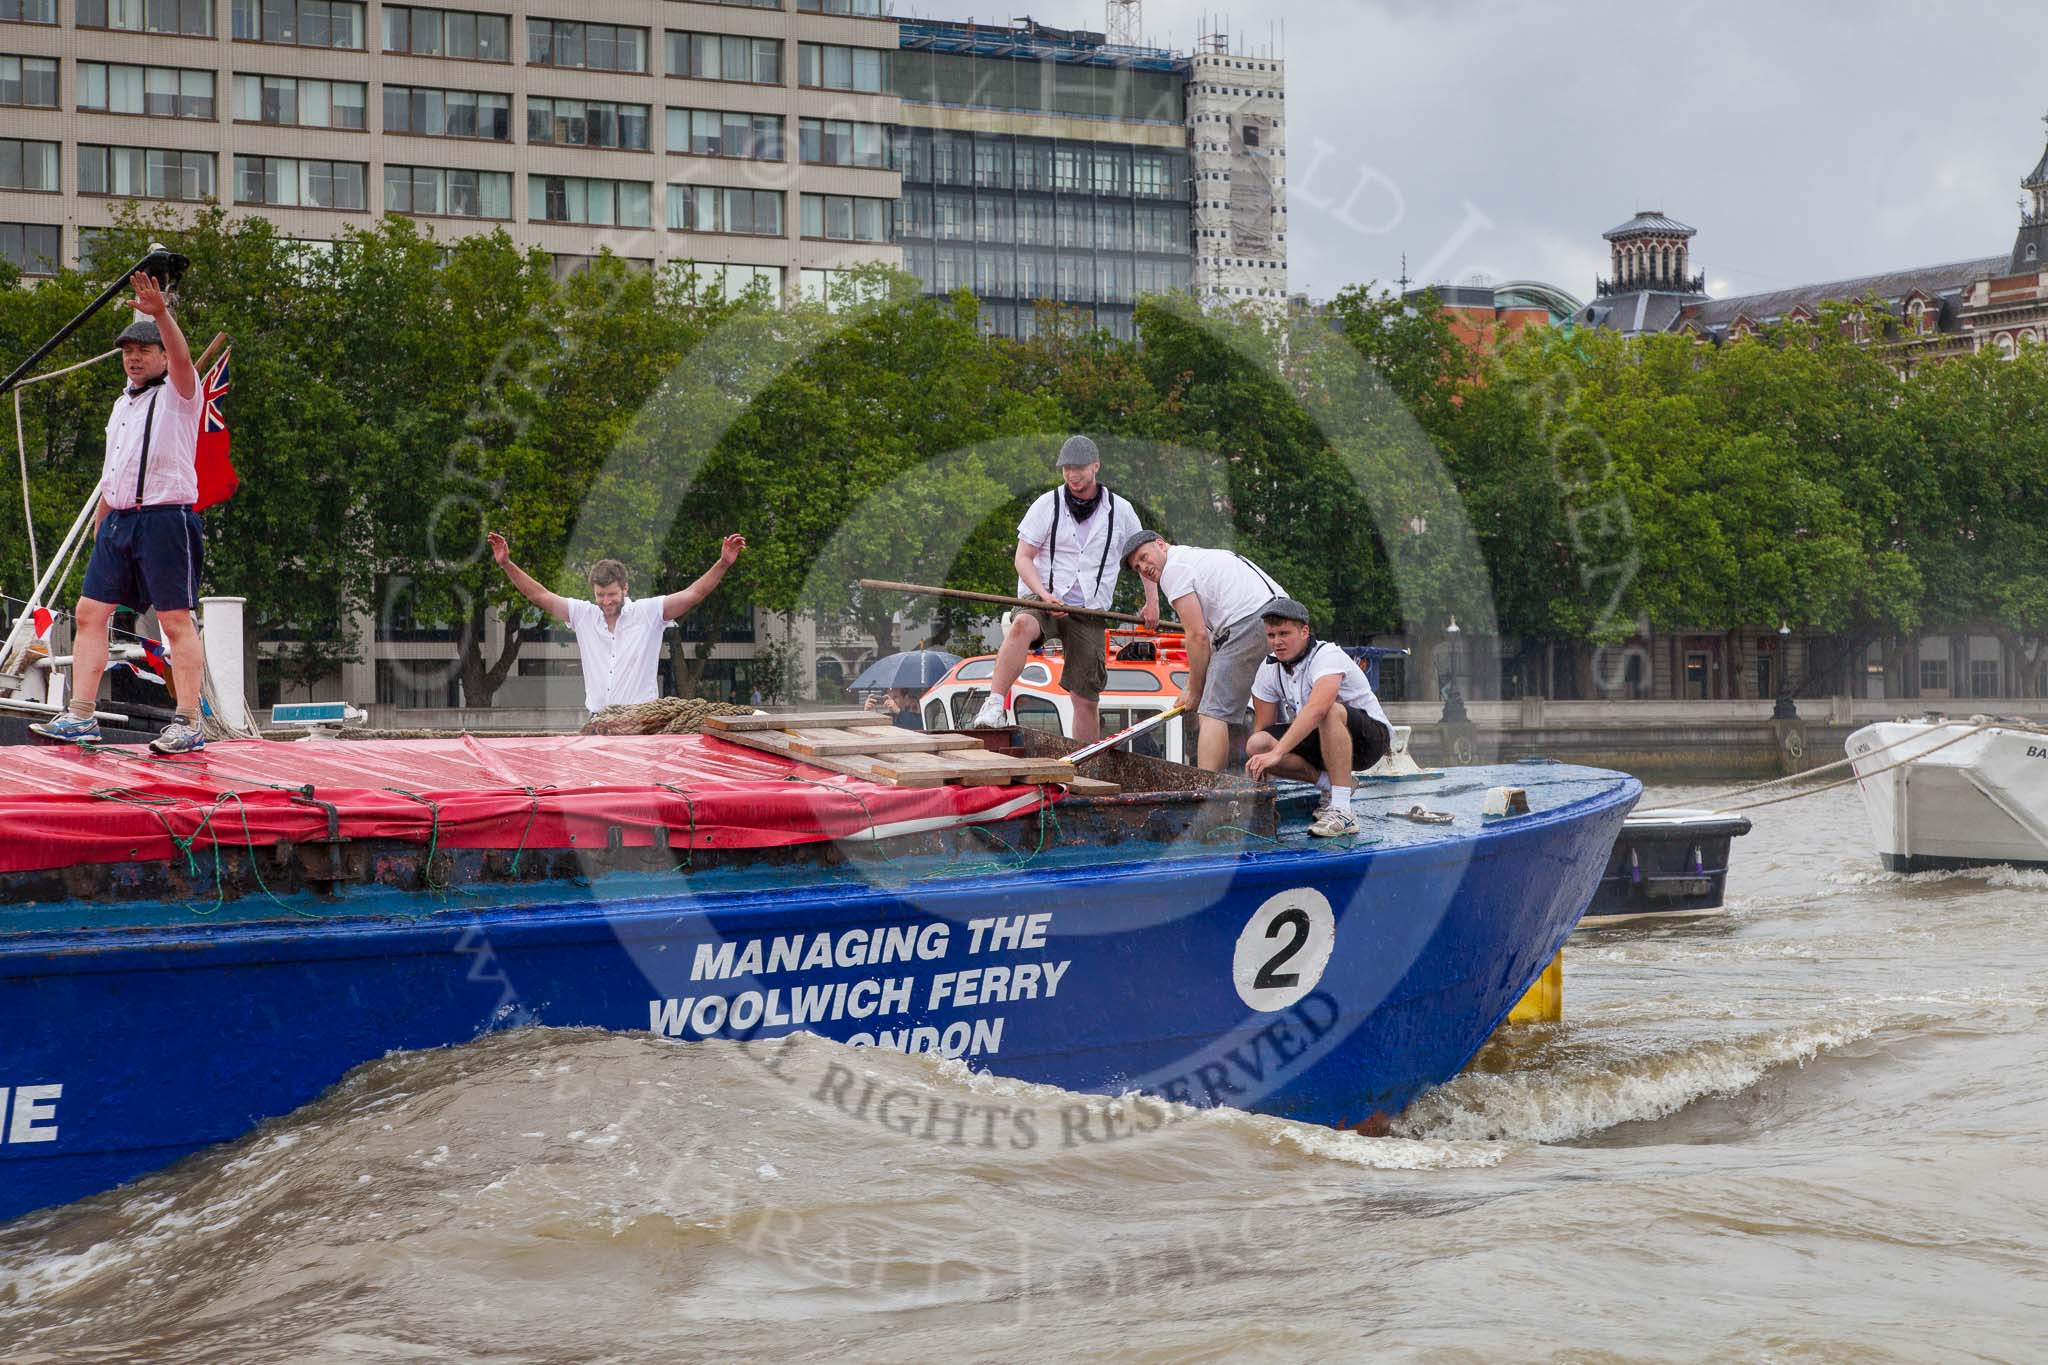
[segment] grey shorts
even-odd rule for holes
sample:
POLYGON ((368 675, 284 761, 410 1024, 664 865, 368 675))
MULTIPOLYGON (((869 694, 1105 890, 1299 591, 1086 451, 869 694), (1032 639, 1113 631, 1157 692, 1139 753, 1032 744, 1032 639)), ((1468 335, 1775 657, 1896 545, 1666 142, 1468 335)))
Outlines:
POLYGON ((1270 652, 1261 617, 1255 615, 1226 628, 1219 639, 1212 637, 1212 652, 1198 714, 1233 724, 1245 723, 1255 675, 1270 652))

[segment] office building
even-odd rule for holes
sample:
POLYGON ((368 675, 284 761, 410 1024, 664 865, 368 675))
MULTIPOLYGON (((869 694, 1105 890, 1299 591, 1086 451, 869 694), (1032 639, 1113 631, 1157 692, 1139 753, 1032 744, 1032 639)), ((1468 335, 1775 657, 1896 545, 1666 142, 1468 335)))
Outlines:
POLYGON ((443 236, 500 227, 569 268, 603 248, 648 265, 694 259, 727 288, 823 289, 831 271, 864 262, 901 263, 886 231, 899 180, 880 151, 898 108, 881 79, 898 37, 879 0, 469 0, 460 5, 344 0, 0 0, 0 252, 32 274, 75 262, 121 200, 218 201, 272 219, 289 236, 324 242, 387 211, 430 220, 443 236))

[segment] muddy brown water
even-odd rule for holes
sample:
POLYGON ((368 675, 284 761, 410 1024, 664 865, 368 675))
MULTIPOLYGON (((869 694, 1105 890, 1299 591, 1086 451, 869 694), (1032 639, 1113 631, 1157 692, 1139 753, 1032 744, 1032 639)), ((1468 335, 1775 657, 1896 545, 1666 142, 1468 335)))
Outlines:
MULTIPOLYGON (((1737 849, 1727 914, 1690 924, 1581 933, 1568 951, 1566 1024, 1516 1031, 1378 1140, 1227 1111, 1176 1113, 973 1075, 956 1065, 826 1044, 673 1046, 642 1037, 534 1029, 372 1064, 302 1111, 122 1190, 0 1227, 0 1355, 11 1361, 1195 1359, 1722 1360, 2048 1359, 2048 875, 2003 870, 1901 877, 1877 871, 1853 790, 1766 810, 1737 849)), ((1664 787, 1645 804, 1697 794, 1664 787)))

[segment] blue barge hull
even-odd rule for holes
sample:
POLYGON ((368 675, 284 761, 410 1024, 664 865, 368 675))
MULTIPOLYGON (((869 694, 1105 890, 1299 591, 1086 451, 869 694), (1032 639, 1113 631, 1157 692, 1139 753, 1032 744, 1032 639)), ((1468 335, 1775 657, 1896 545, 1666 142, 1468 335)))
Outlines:
POLYGON ((972 1068, 1089 1093, 1143 1092, 1199 1106, 1224 1105, 1346 1128, 1380 1123, 1464 1066, 1561 947, 1594 893, 1619 827, 1641 791, 1634 779, 1587 769, 1474 769, 1358 802, 1371 844, 1333 849, 1289 834, 1219 851, 1134 841, 1111 848, 1056 848, 1017 866, 876 862, 837 870, 767 867, 495 887, 438 898, 377 888, 334 901, 231 902, 211 920, 172 904, 0 906, 0 1060, 0 1220, 104 1190, 305 1104, 355 1066, 395 1050, 446 1046, 524 1024, 649 1031, 671 1038, 771 1038, 802 1030, 843 1042, 962 1056, 972 1068), (1530 786, 1531 815, 1482 822, 1477 794, 1498 782, 1530 786), (1391 818, 1418 802, 1457 814, 1454 826, 1430 828, 1391 818))

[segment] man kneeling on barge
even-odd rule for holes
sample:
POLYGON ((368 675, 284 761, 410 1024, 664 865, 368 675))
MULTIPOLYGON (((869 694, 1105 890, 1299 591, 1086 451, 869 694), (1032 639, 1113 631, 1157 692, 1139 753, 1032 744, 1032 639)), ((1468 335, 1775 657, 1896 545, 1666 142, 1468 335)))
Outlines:
POLYGON ((1339 647, 1313 637, 1308 610, 1297 601, 1280 596, 1267 604, 1262 614, 1269 654, 1255 676, 1252 688, 1255 733, 1248 739, 1246 772, 1254 778, 1276 776, 1315 782, 1324 794, 1309 833, 1317 838, 1355 835, 1359 829, 1351 805, 1356 769, 1370 768, 1391 752, 1391 725, 1361 667, 1339 647))

